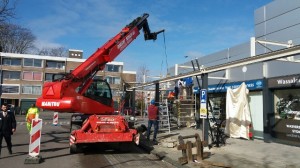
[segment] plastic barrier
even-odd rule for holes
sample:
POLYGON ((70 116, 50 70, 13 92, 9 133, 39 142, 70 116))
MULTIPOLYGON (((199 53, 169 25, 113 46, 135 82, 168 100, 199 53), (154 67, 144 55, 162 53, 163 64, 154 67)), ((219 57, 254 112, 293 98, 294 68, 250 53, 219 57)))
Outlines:
POLYGON ((40 163, 41 161, 40 151, 41 135, 42 123, 42 119, 33 119, 32 121, 30 135, 29 153, 29 158, 28 156, 25 160, 25 164, 36 163, 40 163))
POLYGON ((57 126, 58 124, 58 112, 54 112, 53 119, 53 123, 51 124, 57 126))

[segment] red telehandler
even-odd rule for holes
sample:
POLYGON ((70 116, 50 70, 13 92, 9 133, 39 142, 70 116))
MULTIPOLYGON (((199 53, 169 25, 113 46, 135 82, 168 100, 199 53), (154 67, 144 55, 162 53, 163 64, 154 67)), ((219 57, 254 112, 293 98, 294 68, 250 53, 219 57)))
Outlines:
POLYGON ((138 143, 139 139, 139 135, 137 130, 130 127, 125 117, 114 113, 112 94, 109 84, 104 80, 94 79, 94 77, 98 71, 103 70, 106 64, 112 61, 138 36, 141 29, 143 30, 145 40, 156 40, 158 34, 165 31, 152 32, 150 31, 147 20, 149 14, 143 14, 142 16, 135 19, 121 30, 121 32, 107 42, 101 47, 84 62, 71 72, 67 74, 62 74, 58 79, 57 76, 53 76, 53 81, 44 84, 42 92, 42 96, 37 99, 37 107, 48 110, 51 110, 64 113, 65 112, 73 113, 71 121, 70 150, 71 153, 76 153, 80 146, 88 143, 117 142, 134 142, 138 143), (78 115, 79 113, 83 115, 78 115))

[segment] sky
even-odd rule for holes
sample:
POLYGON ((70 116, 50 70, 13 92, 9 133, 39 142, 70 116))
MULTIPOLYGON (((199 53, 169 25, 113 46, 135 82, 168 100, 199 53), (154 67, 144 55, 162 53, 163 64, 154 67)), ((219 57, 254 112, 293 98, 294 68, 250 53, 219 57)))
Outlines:
POLYGON ((148 22, 150 29, 155 32, 165 28, 164 34, 159 34, 156 41, 145 41, 142 32, 114 61, 124 62, 124 70, 129 71, 139 71, 142 67, 146 67, 149 71, 150 75, 166 75, 167 68, 182 63, 187 62, 189 58, 197 58, 249 41, 254 34, 254 14, 255 10, 273 1, 271 0, 83 0, 19 0, 16 9, 16 17, 12 22, 26 28, 30 29, 37 38, 36 44, 39 48, 58 47, 64 47, 68 49, 72 49, 83 50, 84 58, 87 58, 106 42, 120 32, 122 28, 138 17, 145 13, 149 14, 148 22))

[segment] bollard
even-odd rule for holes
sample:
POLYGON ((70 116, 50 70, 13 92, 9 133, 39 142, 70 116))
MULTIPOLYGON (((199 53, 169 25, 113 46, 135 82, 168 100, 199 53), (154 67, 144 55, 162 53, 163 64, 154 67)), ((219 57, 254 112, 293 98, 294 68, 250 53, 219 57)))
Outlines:
POLYGON ((36 164, 41 162, 42 158, 40 155, 40 149, 41 135, 42 123, 42 119, 33 119, 32 121, 30 135, 29 153, 29 155, 25 160, 25 164, 36 164))
POLYGON ((253 135, 252 131, 253 127, 252 129, 252 124, 250 123, 249 127, 249 131, 248 136, 250 140, 253 140, 253 135))
POLYGON ((52 125, 57 126, 58 124, 58 112, 54 112, 53 117, 53 121, 52 125))

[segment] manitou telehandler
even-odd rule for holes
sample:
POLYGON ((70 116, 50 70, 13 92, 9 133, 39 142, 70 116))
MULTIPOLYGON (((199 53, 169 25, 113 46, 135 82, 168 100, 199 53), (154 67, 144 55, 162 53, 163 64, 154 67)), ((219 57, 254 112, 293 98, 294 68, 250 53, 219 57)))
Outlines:
POLYGON ((65 113, 65 112, 74 113, 72 117, 71 126, 70 145, 70 152, 75 154, 78 150, 78 147, 83 144, 92 143, 119 142, 132 142, 139 143, 139 135, 137 130, 129 127, 128 122, 123 115, 117 114, 114 113, 112 94, 109 84, 103 80, 94 80, 94 77, 98 71, 103 70, 106 64, 112 61, 140 34, 139 31, 143 30, 145 40, 156 40, 158 34, 164 31, 152 32, 150 31, 147 20, 149 14, 143 14, 142 16, 137 18, 125 27, 114 37, 108 41, 86 60, 70 73, 62 75, 60 78, 54 77, 52 82, 48 82, 43 85, 42 96, 38 98, 36 103, 39 108, 65 113), (79 122, 76 122, 77 118, 79 122))

